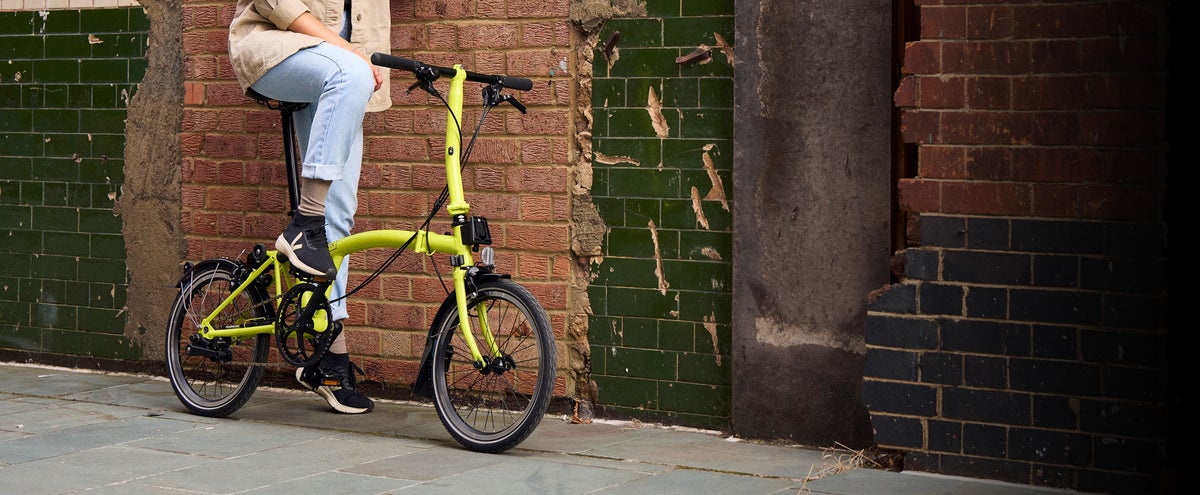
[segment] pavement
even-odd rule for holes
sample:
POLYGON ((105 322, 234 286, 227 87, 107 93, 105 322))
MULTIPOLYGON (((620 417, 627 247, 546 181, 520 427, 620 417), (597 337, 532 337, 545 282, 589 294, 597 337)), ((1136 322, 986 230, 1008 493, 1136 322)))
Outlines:
POLYGON ((442 493, 633 494, 1032 495, 1076 493, 993 481, 861 467, 862 453, 787 446, 737 439, 714 432, 641 423, 595 420, 582 425, 564 416, 547 416, 528 440, 503 454, 481 454, 460 448, 443 428, 431 406, 416 402, 378 401, 373 412, 361 416, 332 413, 322 399, 308 391, 260 387, 244 407, 227 418, 206 418, 187 413, 164 377, 115 373, 0 362, 0 494, 173 494, 438 494, 442 493))

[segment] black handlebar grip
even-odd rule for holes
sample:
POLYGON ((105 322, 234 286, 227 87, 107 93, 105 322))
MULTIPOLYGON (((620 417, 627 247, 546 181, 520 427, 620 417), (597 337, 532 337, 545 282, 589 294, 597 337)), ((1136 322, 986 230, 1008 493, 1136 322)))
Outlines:
POLYGON ((532 89, 533 85, 532 80, 526 78, 505 76, 503 79, 503 84, 504 86, 515 90, 524 91, 532 89))
MULTIPOLYGON (((454 77, 456 69, 423 64, 418 61, 392 55, 376 52, 371 55, 371 61, 374 65, 413 72, 422 67, 427 67, 441 75, 449 77, 454 77)), ((493 84, 499 82, 505 87, 523 91, 532 89, 533 83, 529 78, 513 77, 483 74, 467 71, 466 80, 488 84, 493 84)))
POLYGON ((372 64, 383 67, 409 71, 413 71, 419 64, 414 60, 377 52, 370 56, 372 64))

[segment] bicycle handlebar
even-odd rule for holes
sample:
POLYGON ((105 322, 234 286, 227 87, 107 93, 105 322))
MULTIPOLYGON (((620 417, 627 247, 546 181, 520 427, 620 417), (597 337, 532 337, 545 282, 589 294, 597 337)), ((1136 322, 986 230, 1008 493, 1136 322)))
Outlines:
MULTIPOLYGON (((443 76, 452 77, 456 74, 456 69, 430 65, 411 59, 376 52, 371 55, 371 61, 374 65, 416 73, 420 68, 428 68, 443 76)), ((466 71, 466 80, 487 84, 496 84, 511 89, 523 91, 532 89, 533 83, 530 79, 517 77, 484 74, 466 71)))

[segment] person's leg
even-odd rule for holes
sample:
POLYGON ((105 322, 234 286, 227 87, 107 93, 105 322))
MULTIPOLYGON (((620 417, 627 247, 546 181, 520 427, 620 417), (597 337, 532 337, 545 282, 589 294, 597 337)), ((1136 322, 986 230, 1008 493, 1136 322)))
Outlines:
MULTIPOLYGON (((328 242, 333 242, 347 236, 352 232, 357 205, 357 190, 361 173, 363 141, 361 121, 352 136, 354 144, 344 165, 342 178, 331 182, 325 197, 324 212, 326 220, 326 235, 328 242)), ((343 258, 335 279, 330 299, 333 320, 343 320, 348 317, 345 302, 342 298, 346 291, 349 256, 343 258)), ((295 113, 295 121, 301 149, 305 149, 309 127, 312 125, 312 108, 307 108, 295 113)))
POLYGON ((299 122, 305 112, 297 112, 297 131, 303 143, 301 205, 285 232, 277 241, 277 248, 286 254, 297 267, 311 274, 333 278, 337 271, 327 253, 325 234, 327 191, 348 172, 347 164, 361 162, 361 127, 367 101, 375 88, 370 67, 357 55, 324 43, 296 53, 272 69, 254 84, 254 90, 275 99, 310 103, 307 126, 302 128, 299 122))
MULTIPOLYGON (((373 401, 357 390, 355 372, 362 373, 349 359, 345 333, 341 324, 348 316, 343 298, 346 292, 348 269, 348 256, 338 268, 331 291, 331 320, 335 322, 336 336, 330 347, 317 366, 298 369, 296 375, 298 381, 324 398, 334 410, 344 413, 364 413, 373 409, 373 401)), ((361 114, 352 121, 340 121, 336 118, 330 120, 341 134, 333 138, 336 142, 348 144, 343 155, 339 153, 336 158, 341 162, 340 177, 327 182, 316 178, 303 180, 301 210, 312 206, 312 196, 319 196, 325 220, 325 234, 330 243, 350 234, 354 224, 354 217, 357 207, 357 191, 361 168, 363 143, 361 114), (317 194, 305 195, 305 191, 317 191, 317 194)), ((296 114, 295 122, 301 149, 305 150, 305 163, 323 163, 320 157, 308 158, 309 152, 315 148, 309 144, 322 142, 321 132, 313 132, 314 126, 319 127, 327 104, 332 103, 322 98, 296 114)), ((341 33, 342 37, 349 39, 348 17, 341 33)), ((320 170, 306 168, 306 173, 319 177, 320 170)))

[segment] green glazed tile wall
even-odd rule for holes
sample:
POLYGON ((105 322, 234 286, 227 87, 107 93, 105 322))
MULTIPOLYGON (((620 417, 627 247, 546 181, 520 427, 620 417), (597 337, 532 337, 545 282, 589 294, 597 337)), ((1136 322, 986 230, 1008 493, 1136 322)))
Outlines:
POLYGON ((0 348, 116 359, 140 359, 140 352, 124 336, 127 271, 120 218, 112 212, 122 183, 126 107, 145 71, 149 20, 141 8, 102 9, 0 12, 0 139, 0 348))
POLYGON ((733 42, 733 2, 729 0, 646 0, 647 17, 610 19, 602 28, 595 52, 592 83, 594 175, 592 197, 609 229, 605 239, 603 260, 592 266, 590 332, 592 376, 599 388, 598 405, 632 416, 711 428, 728 427, 730 412, 730 306, 732 278, 732 216, 733 60, 720 47, 733 42), (707 47, 712 57, 705 63, 681 64, 675 59, 707 47), (659 137, 652 116, 666 124, 665 137, 659 137), (611 55, 604 52, 605 43, 619 33, 611 55), (662 109, 652 104, 651 90, 662 109))

